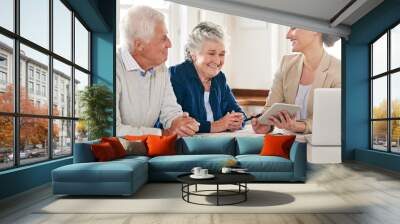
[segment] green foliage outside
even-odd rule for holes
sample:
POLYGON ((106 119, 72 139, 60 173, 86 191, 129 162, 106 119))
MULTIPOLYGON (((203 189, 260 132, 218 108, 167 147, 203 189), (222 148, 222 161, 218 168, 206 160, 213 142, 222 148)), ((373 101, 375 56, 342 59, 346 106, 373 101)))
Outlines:
POLYGON ((97 139, 103 137, 111 135, 106 131, 112 126, 113 104, 113 99, 112 92, 105 85, 99 84, 95 84, 87 87, 80 93, 80 105, 79 105, 82 109, 82 119, 84 120, 84 124, 87 125, 88 130, 88 134, 89 140, 97 139))

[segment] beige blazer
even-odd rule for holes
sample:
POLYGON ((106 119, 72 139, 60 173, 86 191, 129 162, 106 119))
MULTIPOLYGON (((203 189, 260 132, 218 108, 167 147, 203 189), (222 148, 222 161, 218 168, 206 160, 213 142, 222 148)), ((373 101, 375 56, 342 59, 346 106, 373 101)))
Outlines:
MULTIPOLYGON (((304 56, 301 54, 295 54, 293 55, 287 55, 283 57, 280 67, 275 75, 272 87, 266 102, 265 109, 268 109, 273 103, 283 103, 294 104, 298 90, 300 80, 302 72, 304 56)), ((310 90, 311 91, 308 96, 307 107, 307 119, 304 121, 306 125, 306 129, 304 133, 312 133, 313 102, 314 88, 341 88, 341 62, 334 57, 324 52, 324 53, 319 66, 316 71, 315 77, 310 90)))

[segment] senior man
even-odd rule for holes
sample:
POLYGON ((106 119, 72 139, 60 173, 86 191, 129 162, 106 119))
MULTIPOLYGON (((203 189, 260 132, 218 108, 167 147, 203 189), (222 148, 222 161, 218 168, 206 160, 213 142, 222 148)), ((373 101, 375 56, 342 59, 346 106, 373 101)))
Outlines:
POLYGON ((178 104, 171 85, 168 71, 163 63, 167 60, 168 54, 168 48, 172 47, 168 37, 163 14, 147 6, 138 6, 130 8, 121 23, 121 30, 125 40, 122 47, 117 52, 116 104, 117 108, 117 135, 140 135, 144 134, 167 135, 190 136, 195 134, 199 128, 199 123, 187 114, 183 112, 181 106, 178 104), (165 128, 163 130, 154 127, 158 119, 165 128))

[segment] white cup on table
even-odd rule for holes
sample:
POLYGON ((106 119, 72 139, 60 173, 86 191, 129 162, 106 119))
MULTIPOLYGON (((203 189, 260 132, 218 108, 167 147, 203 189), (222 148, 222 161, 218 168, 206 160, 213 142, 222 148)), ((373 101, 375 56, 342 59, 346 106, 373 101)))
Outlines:
POLYGON ((200 176, 207 176, 208 174, 208 169, 201 169, 200 172, 200 176))
POLYGON ((198 176, 202 175, 201 174, 202 167, 196 167, 192 168, 191 172, 195 175, 198 176))

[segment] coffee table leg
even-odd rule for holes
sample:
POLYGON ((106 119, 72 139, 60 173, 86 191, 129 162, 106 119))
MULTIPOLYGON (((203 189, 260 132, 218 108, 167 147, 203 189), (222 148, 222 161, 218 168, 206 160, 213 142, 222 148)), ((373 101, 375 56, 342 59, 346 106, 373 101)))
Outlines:
POLYGON ((247 186, 247 181, 245 184, 245 190, 244 188, 245 192, 245 201, 247 201, 247 191, 248 193, 247 186))
POLYGON ((197 192, 198 191, 197 186, 197 184, 195 184, 195 191, 197 192))
POLYGON ((217 184, 217 206, 219 206, 219 184, 217 184))
POLYGON ((188 190, 187 197, 187 201, 190 202, 189 198, 190 192, 190 184, 188 184, 187 192, 188 190))

